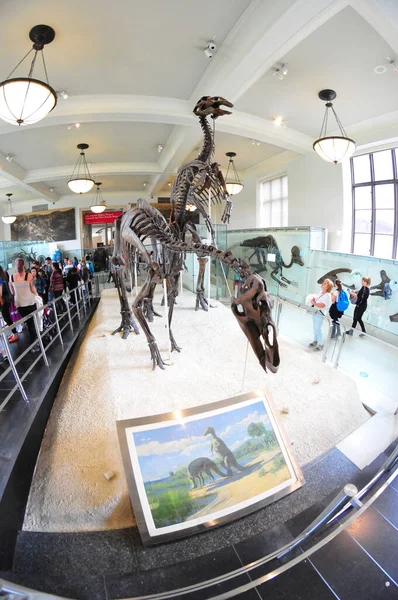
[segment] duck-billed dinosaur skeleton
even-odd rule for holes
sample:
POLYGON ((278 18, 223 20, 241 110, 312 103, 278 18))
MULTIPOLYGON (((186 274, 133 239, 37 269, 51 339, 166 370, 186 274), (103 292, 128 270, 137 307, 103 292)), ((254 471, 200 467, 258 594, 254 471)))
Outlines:
POLYGON ((115 246, 112 264, 121 305, 122 323, 117 331, 123 331, 124 340, 132 328, 137 332, 137 327, 128 304, 125 282, 125 270, 132 272, 138 252, 147 264, 147 277, 132 306, 132 310, 147 339, 154 369, 158 366, 163 369, 164 364, 155 339, 148 324, 153 314, 153 298, 156 285, 166 279, 168 287, 168 318, 171 349, 180 352, 172 332, 171 325, 175 300, 178 294, 178 284, 185 254, 191 251, 200 258, 215 257, 238 272, 242 281, 242 295, 232 301, 232 310, 249 341, 264 370, 277 371, 279 364, 278 344, 265 283, 261 277, 252 273, 248 264, 234 257, 231 252, 218 249, 215 244, 203 244, 192 223, 193 213, 187 209, 187 205, 194 205, 202 216, 214 242, 214 229, 207 210, 209 202, 218 203, 225 200, 226 204, 222 217, 224 224, 229 221, 232 206, 219 165, 212 161, 214 153, 214 133, 207 120, 208 115, 214 120, 223 115, 232 114, 220 107, 232 107, 231 103, 220 97, 205 96, 198 101, 193 112, 198 117, 204 136, 204 143, 198 158, 180 167, 172 192, 172 211, 169 224, 157 209, 144 200, 139 200, 137 205, 119 217, 116 223, 115 246), (147 239, 156 251, 153 259, 144 244, 147 239), (188 234, 191 239, 186 241, 188 234))

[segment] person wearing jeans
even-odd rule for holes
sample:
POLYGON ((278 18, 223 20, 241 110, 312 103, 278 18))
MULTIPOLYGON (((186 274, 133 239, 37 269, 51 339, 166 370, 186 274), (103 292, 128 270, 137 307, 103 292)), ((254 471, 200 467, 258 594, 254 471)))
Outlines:
POLYGON ((333 284, 330 279, 326 279, 322 284, 321 291, 318 295, 314 296, 311 301, 311 306, 317 309, 317 312, 313 316, 313 324, 314 340, 308 346, 316 351, 319 351, 323 349, 323 334, 322 329, 324 316, 328 314, 329 308, 331 304, 331 292, 333 288, 333 284))

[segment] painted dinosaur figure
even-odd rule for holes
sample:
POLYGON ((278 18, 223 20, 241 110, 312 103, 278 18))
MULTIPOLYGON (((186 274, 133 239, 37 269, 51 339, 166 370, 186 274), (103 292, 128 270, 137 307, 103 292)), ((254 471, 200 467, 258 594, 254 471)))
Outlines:
POLYGON ((240 245, 243 247, 249 247, 255 249, 249 258, 249 262, 252 257, 256 255, 258 262, 257 267, 259 271, 267 271, 267 262, 272 266, 271 278, 278 283, 281 287, 286 288, 289 284, 298 288, 298 282, 290 280, 283 276, 283 268, 287 269, 292 267, 293 264, 304 266, 299 247, 295 245, 291 249, 291 259, 288 264, 284 263, 283 259, 276 240, 272 235, 268 235, 244 240, 240 245), (268 254, 275 255, 275 261, 268 261, 268 254))
POLYGON ((197 479, 201 488, 204 484, 204 474, 208 476, 214 483, 215 480, 212 471, 213 471, 218 475, 222 477, 226 477, 226 474, 221 472, 218 468, 216 464, 210 459, 206 457, 201 457, 194 460, 188 465, 187 470, 189 478, 191 481, 193 488, 197 488, 196 481, 197 479))
MULTIPOLYGON (((274 334, 272 346, 269 342, 269 331, 275 332, 265 282, 257 275, 253 275, 247 262, 233 257, 231 252, 218 249, 215 244, 202 244, 192 222, 192 212, 187 209, 187 204, 194 204, 204 219, 214 240, 214 229, 207 211, 210 196, 212 202, 227 201, 222 218, 223 222, 228 222, 232 205, 223 176, 217 164, 211 161, 214 150, 213 134, 206 117, 210 115, 214 119, 230 112, 223 110, 221 105, 232 106, 229 102, 219 97, 204 97, 195 106, 194 113, 198 116, 204 135, 204 144, 198 158, 182 166, 179 170, 172 194, 172 211, 169 224, 157 209, 141 198, 135 207, 120 216, 116 222, 115 243, 112 267, 120 296, 122 320, 119 330, 123 332, 123 338, 127 337, 135 322, 130 312, 127 298, 124 273, 126 269, 132 272, 138 251, 147 266, 146 279, 133 304, 133 312, 147 339, 151 354, 153 368, 165 366, 159 352, 156 341, 148 325, 149 315, 153 310, 153 298, 156 285, 166 279, 168 290, 168 318, 171 349, 180 352, 171 328, 175 300, 178 295, 178 283, 186 252, 193 252, 200 258, 212 257, 218 259, 237 272, 245 285, 257 280, 256 288, 261 291, 261 316, 247 328, 243 328, 264 370, 268 367, 275 373, 279 365, 278 343, 274 334), (144 243, 148 239, 156 254, 151 257, 144 243), (259 350, 259 340, 264 335, 264 345, 259 350)), ((253 307, 241 303, 240 310, 244 315, 246 310, 252 311, 253 307)))
POLYGON ((247 468, 239 464, 235 458, 232 452, 227 446, 223 440, 216 435, 214 428, 208 427, 204 433, 205 436, 210 434, 212 436, 211 443, 211 453, 217 453, 221 459, 223 465, 227 472, 228 477, 233 475, 232 467, 241 472, 245 471, 247 468))

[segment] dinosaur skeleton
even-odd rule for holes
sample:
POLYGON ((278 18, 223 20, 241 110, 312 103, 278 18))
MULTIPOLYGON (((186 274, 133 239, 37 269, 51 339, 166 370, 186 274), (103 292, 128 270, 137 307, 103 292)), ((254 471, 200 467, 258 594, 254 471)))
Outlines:
MULTIPOLYGON (((126 291, 126 270, 132 272, 138 252, 147 266, 147 277, 132 306, 132 311, 147 339, 151 354, 153 369, 165 367, 156 342, 148 323, 154 313, 153 298, 156 285, 166 279, 168 292, 168 319, 171 350, 181 351, 174 338, 171 327, 175 300, 178 295, 178 284, 186 252, 193 252, 200 258, 216 258, 235 270, 243 281, 242 286, 243 295, 234 300, 233 312, 249 341, 263 368, 276 372, 279 365, 278 345, 271 313, 271 307, 266 291, 266 285, 262 278, 255 274, 251 274, 250 267, 246 262, 234 257, 231 252, 218 249, 215 244, 203 244, 192 223, 193 213, 187 210, 187 204, 195 205, 205 222, 214 243, 214 229, 207 210, 210 201, 217 204, 226 199, 226 205, 222 217, 224 224, 229 221, 232 206, 219 165, 212 161, 214 150, 214 132, 210 127, 206 117, 210 115, 214 119, 231 112, 221 109, 222 105, 232 107, 231 103, 220 97, 204 97, 199 100, 193 112, 197 115, 204 134, 204 143, 198 158, 180 167, 172 192, 172 209, 169 224, 157 209, 143 199, 138 200, 137 207, 132 208, 118 218, 116 225, 114 254, 111 262, 121 306, 122 323, 117 331, 122 331, 124 340, 132 328, 136 331, 136 324, 129 307, 126 291), (154 260, 150 255, 144 243, 148 239, 155 250, 154 260)), ((197 302, 203 303, 203 289, 198 291, 197 302)))

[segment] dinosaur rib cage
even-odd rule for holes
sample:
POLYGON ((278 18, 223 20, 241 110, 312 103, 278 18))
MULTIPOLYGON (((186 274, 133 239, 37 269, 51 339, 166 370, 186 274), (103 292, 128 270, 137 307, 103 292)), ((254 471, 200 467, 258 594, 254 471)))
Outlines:
POLYGON ((164 249, 176 253, 193 252, 199 257, 214 257, 225 263, 244 277, 250 275, 250 269, 247 264, 232 255, 232 252, 219 249, 216 246, 182 241, 175 236, 161 213, 154 207, 143 199, 140 206, 129 210, 121 218, 121 226, 123 245, 123 250, 128 262, 132 264, 135 257, 135 250, 139 250, 147 264, 151 262, 144 244, 145 240, 151 239, 154 246, 157 241, 163 247, 163 262, 164 268, 174 258, 167 255, 164 249))

